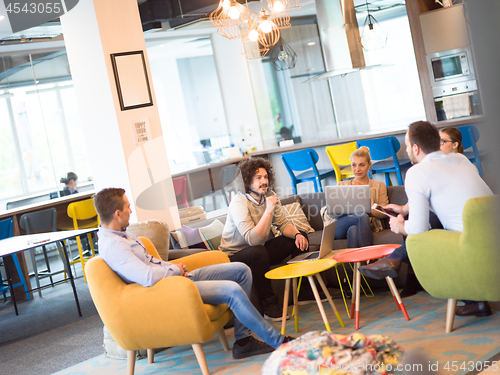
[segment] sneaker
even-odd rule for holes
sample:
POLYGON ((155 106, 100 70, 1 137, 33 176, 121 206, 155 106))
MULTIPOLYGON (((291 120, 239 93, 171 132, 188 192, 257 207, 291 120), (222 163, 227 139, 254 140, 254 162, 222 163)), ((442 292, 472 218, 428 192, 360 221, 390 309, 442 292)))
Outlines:
POLYGON ((233 357, 235 359, 241 359, 246 358, 257 355, 265 354, 274 351, 274 348, 267 344, 254 338, 253 336, 250 336, 246 344, 242 346, 235 342, 232 349, 233 357))
POLYGON ((287 343, 295 339, 294 337, 289 336, 285 336, 285 338, 282 343, 283 344, 287 343))
MULTIPOLYGON (((263 308, 264 316, 265 319, 273 321, 282 321, 282 319, 283 309, 277 304, 273 304, 269 305, 265 305, 263 308)), ((286 318, 288 321, 289 317, 288 312, 286 318)))

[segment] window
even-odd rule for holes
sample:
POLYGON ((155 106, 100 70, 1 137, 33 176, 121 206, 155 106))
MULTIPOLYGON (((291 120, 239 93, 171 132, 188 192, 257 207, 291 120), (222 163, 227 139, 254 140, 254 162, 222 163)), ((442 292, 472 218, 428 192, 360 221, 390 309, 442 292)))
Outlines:
MULTIPOLYGON (((58 181, 71 170, 79 175, 79 184, 91 179, 91 172, 70 74, 67 58, 64 51, 32 54, 1 57, 1 64, 4 68, 0 75, 0 121, 2 152, 0 158, 0 173, 2 177, 0 185, 0 199, 6 201, 61 190, 63 186, 58 181)), ((6 208, 0 204, 0 209, 6 208)))

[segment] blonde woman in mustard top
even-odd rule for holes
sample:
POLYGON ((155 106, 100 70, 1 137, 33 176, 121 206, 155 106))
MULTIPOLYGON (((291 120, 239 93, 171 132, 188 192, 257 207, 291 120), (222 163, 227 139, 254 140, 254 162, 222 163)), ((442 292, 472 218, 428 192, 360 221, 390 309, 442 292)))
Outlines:
MULTIPOLYGON (((376 211, 372 210, 371 217, 366 214, 356 215, 347 215, 339 217, 335 236, 338 239, 348 239, 347 247, 352 248, 372 245, 372 231, 377 232, 383 230, 383 226, 380 220, 386 216, 376 211)), ((351 166, 354 176, 354 180, 342 181, 338 185, 369 185, 371 192, 371 204, 376 203, 383 207, 389 204, 386 185, 381 181, 373 180, 368 177, 368 171, 371 166, 371 158, 368 147, 362 146, 351 154, 351 166)))

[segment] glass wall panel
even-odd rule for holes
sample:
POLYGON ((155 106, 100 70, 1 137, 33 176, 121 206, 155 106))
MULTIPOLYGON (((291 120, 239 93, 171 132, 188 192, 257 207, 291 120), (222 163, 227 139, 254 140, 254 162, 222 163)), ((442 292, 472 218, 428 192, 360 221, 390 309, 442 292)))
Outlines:
MULTIPOLYGON (((269 78, 264 67, 269 61, 268 57, 248 62, 259 116, 260 126, 263 134, 267 134, 273 126, 272 122, 275 118, 269 109, 273 104, 273 98, 269 93, 269 87, 276 87, 280 113, 278 117, 281 121, 281 125, 293 129, 294 142, 312 143, 338 139, 364 134, 372 134, 404 129, 412 122, 425 118, 425 114, 405 4, 398 5, 386 10, 373 13, 380 25, 388 35, 388 42, 385 48, 371 52, 364 51, 366 66, 374 68, 324 79, 315 79, 319 74, 326 72, 317 25, 313 23, 293 26, 287 29, 281 30, 281 36, 297 54, 296 66, 292 69, 274 72, 274 78, 269 78)), ((366 16, 366 8, 357 7, 358 24, 362 27, 366 16)), ((264 142, 265 148, 277 147, 277 143, 264 142)), ((276 139, 280 139, 279 131, 276 131, 276 139)), ((274 129, 279 130, 275 123, 274 129)))
MULTIPOLYGON (((62 190, 65 186, 58 181, 71 170, 79 175, 78 183, 85 186, 92 178, 78 110, 65 51, 24 54, 0 57, 0 94, 0 127, 2 131, 2 155, 0 159, 0 173, 2 177, 0 185, 0 198, 5 202, 12 201, 14 207, 30 203, 29 199, 45 195, 54 191, 62 190)), ((0 210, 6 209, 6 204, 0 204, 0 210)))
POLYGON ((183 193, 182 188, 186 191, 189 206, 201 205, 206 212, 227 206, 221 191, 220 169, 211 169, 210 163, 221 162, 229 158, 227 151, 231 144, 213 52, 210 37, 190 38, 151 40, 146 41, 147 51, 157 103, 168 155, 170 169, 174 179, 179 207, 184 207, 181 197, 183 193))
POLYGON ((22 189, 21 177, 17 154, 15 139, 13 132, 13 128, 10 119, 11 115, 9 102, 11 94, 0 94, 0 132, 2 135, 0 139, 0 199, 4 199, 10 196, 17 195, 22 189))

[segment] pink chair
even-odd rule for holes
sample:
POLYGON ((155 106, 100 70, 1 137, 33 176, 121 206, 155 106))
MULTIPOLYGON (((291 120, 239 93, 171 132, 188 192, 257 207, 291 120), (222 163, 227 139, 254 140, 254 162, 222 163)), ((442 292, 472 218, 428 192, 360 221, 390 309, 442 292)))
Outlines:
POLYGON ((186 176, 183 176, 179 177, 173 178, 174 191, 176 196, 177 204, 178 206, 182 204, 185 208, 189 207, 188 200, 187 202, 186 181, 186 176))

